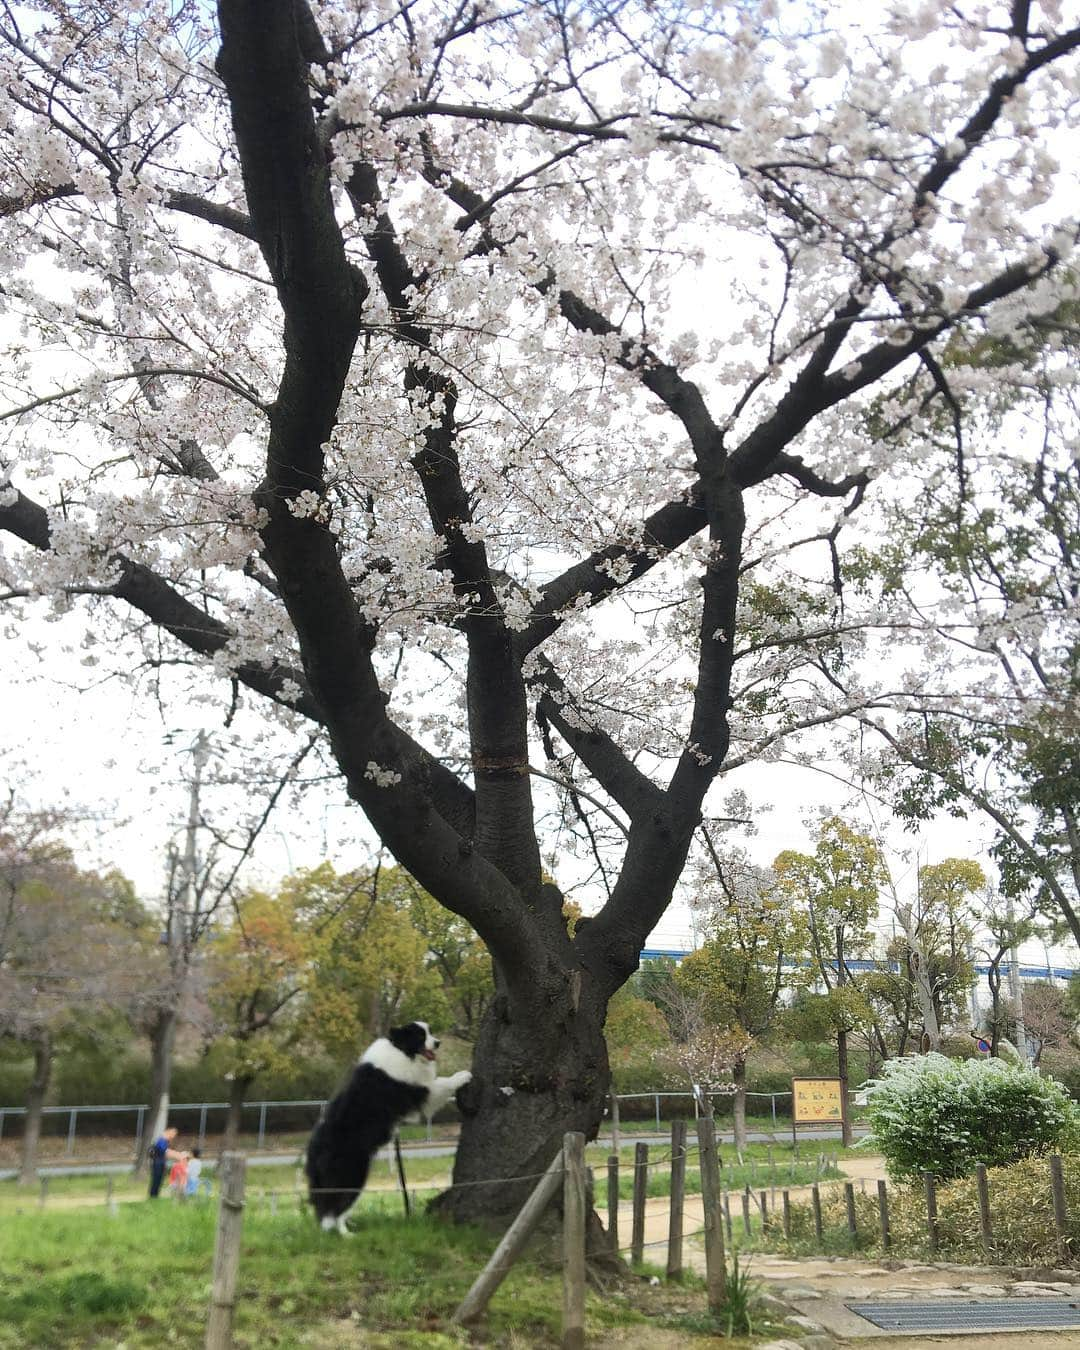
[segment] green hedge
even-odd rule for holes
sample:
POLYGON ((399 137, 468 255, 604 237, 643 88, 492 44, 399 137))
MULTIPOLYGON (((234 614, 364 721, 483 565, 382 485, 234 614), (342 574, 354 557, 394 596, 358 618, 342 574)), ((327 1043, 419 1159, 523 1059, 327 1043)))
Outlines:
POLYGON ((1006 1166, 1032 1154, 1042 1154, 1075 1138, 1079 1114, 1063 1085, 1028 1068, 998 1060, 949 1060, 939 1053, 889 1061, 869 1092, 869 1115, 873 1145, 883 1154, 892 1179, 917 1180, 925 1171, 944 1179, 971 1176, 979 1162, 992 1166, 1006 1166))
MULTIPOLYGON (((48 1105, 136 1105, 146 1103, 149 1093, 149 1061, 142 1056, 116 1056, 106 1060, 84 1055, 58 1058, 48 1098, 48 1105)), ((264 1075, 255 1080, 248 1095, 253 1100, 321 1099, 332 1093, 349 1066, 303 1056, 298 1059, 294 1070, 287 1074, 264 1075)), ((179 1102, 225 1101, 228 1085, 204 1060, 176 1062, 173 1071, 171 1097, 179 1102)), ((0 1061, 0 1106, 24 1106, 31 1075, 31 1061, 0 1061)))

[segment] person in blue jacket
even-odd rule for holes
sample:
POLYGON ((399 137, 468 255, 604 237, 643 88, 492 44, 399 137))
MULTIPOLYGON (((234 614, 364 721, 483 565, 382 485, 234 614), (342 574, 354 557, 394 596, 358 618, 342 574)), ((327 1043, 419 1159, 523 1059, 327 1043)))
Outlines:
POLYGON ((173 1148, 178 1132, 177 1128, 169 1126, 154 1141, 149 1150, 150 1166, 149 1198, 156 1198, 160 1191, 168 1162, 181 1159, 187 1155, 173 1148))

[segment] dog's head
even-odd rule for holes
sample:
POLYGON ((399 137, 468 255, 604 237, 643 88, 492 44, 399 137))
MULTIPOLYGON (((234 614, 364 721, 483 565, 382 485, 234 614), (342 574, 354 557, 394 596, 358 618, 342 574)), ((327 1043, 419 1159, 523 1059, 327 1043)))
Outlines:
POLYGON ((400 1051, 409 1057, 434 1061, 436 1057, 435 1053, 440 1043, 432 1034, 427 1024, 420 1021, 414 1021, 403 1026, 390 1029, 388 1039, 400 1051))

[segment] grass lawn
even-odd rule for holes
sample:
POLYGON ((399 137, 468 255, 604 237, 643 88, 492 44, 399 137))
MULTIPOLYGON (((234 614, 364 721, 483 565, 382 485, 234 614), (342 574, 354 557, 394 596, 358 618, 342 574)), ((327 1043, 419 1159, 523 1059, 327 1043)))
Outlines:
MULTIPOLYGON (((843 1152, 838 1140, 803 1142, 796 1161, 789 1143, 749 1145, 740 1164, 732 1145, 720 1145, 724 1189, 739 1190, 748 1184, 756 1189, 804 1184, 817 1179, 819 1157, 823 1158, 822 1179, 838 1176, 835 1165, 843 1152)), ((108 1178, 98 1175, 53 1176, 47 1179, 44 1209, 46 1213, 82 1206, 105 1208, 109 1193, 120 1204, 145 1199, 147 1180, 124 1173, 108 1178)), ((247 1191, 254 1204, 269 1207, 269 1193, 275 1193, 279 1205, 283 1207, 304 1184, 298 1159, 294 1162, 248 1168, 247 1191)), ((449 1185, 452 1157, 406 1156, 405 1167, 410 1190, 425 1192, 449 1185)), ((37 1213, 41 1210, 41 1186, 21 1187, 14 1180, 0 1181, 0 1216, 37 1213)), ((670 1151, 668 1144, 650 1145, 648 1195, 667 1194, 670 1151)), ((606 1162, 610 1149, 603 1142, 588 1146, 587 1161, 594 1171, 598 1203, 606 1197, 606 1162)), ((393 1162, 377 1161, 372 1168, 369 1187, 397 1190, 397 1175, 393 1162)), ((620 1196, 628 1200, 632 1193, 632 1168, 635 1152, 633 1143, 620 1148, 620 1196)), ((699 1175, 695 1165, 696 1135, 688 1138, 687 1194, 700 1191, 699 1175)), ((206 1175, 213 1177, 213 1160, 207 1159, 206 1175)), ((165 1195, 160 1204, 173 1204, 165 1195)))
MULTIPOLYGON (((276 1215, 257 1202, 245 1212, 236 1327, 236 1346, 260 1350, 340 1350, 349 1347, 440 1350, 445 1346, 545 1347, 559 1344, 561 1287, 558 1261, 539 1258, 518 1264, 498 1291, 481 1326, 469 1335, 450 1327, 449 1316, 493 1249, 493 1238, 477 1229, 453 1229, 421 1215, 406 1222, 393 1195, 368 1195, 358 1209, 352 1241, 321 1233, 296 1204, 281 1205, 276 1215)), ((125 1350, 201 1347, 204 1338, 217 1207, 212 1203, 145 1202, 121 1205, 113 1215, 104 1206, 7 1215, 0 1229, 0 1348, 46 1347, 53 1350, 108 1346, 125 1350)), ((591 1345, 618 1341, 617 1328, 668 1329, 682 1346, 713 1342, 699 1284, 656 1288, 628 1278, 588 1297, 587 1318, 591 1345)))

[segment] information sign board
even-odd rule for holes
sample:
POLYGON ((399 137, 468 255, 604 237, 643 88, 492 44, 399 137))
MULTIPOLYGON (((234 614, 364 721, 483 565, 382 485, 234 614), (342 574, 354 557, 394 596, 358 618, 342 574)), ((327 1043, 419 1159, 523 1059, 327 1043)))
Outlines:
POLYGON ((837 1078, 792 1078, 792 1125, 826 1123, 841 1123, 844 1117, 844 1106, 841 1080, 837 1078))

